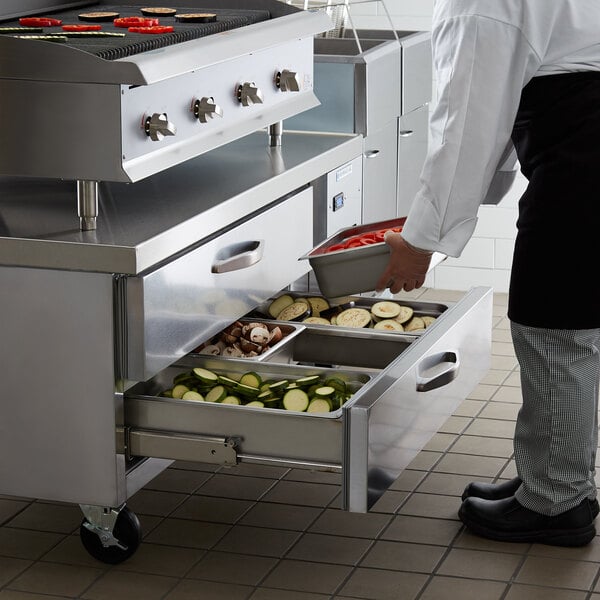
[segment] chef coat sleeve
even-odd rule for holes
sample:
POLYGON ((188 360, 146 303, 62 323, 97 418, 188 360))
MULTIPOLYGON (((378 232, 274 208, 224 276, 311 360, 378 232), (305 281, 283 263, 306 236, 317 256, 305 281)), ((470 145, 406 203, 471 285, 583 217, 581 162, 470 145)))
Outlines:
POLYGON ((505 158, 501 158, 499 166, 493 175, 486 195, 481 204, 492 205, 497 205, 504 198, 511 188, 516 178, 519 167, 516 151, 511 140, 507 146, 505 153, 505 158))
POLYGON ((421 187, 413 202, 403 229, 403 236, 413 246, 455 257, 459 256, 473 233, 476 225, 478 207, 488 195, 494 175, 508 157, 507 150, 511 148, 511 134, 523 87, 538 69, 541 61, 518 28, 495 19, 471 15, 446 18, 433 24, 432 45, 438 92, 438 99, 430 119, 430 135, 428 153, 421 175, 421 187))

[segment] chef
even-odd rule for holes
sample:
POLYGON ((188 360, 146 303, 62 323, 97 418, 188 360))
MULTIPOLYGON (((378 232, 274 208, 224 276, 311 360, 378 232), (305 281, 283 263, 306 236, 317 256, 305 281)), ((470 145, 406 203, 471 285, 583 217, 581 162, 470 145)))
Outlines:
POLYGON ((595 538, 594 520, 599 511, 594 480, 600 367, 600 278, 595 271, 600 225, 600 2, 596 0, 434 0, 432 41, 439 98, 430 121, 430 148, 422 173, 420 190, 413 201, 403 232, 386 235, 391 251, 389 264, 379 280, 378 289, 389 287, 392 293, 422 287, 433 251, 458 258, 476 228, 478 206, 483 202, 496 202, 511 187, 517 163, 529 183, 520 201, 509 294, 508 313, 514 347, 520 367, 522 402, 515 429, 514 454, 518 477, 496 484, 473 482, 464 491, 459 517, 470 531, 484 537, 512 542, 533 542, 564 546, 582 546, 595 538))

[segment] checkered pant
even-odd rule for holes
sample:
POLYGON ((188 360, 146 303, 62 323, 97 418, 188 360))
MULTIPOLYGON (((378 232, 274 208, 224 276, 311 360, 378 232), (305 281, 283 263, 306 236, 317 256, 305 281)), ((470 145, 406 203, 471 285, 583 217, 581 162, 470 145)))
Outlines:
POLYGON ((595 474, 595 458, 598 441, 598 401, 600 370, 600 329, 568 330, 535 328, 510 322, 513 343, 520 366, 523 403, 518 415, 514 443, 517 471, 523 483, 514 497, 525 507, 540 513, 552 516, 573 508, 587 497, 596 497, 595 474))

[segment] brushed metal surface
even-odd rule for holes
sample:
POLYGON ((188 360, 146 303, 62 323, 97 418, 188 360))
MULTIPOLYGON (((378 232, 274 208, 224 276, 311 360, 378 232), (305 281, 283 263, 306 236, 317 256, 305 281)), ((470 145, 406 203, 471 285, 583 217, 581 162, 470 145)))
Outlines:
POLYGON ((128 316, 126 332, 128 352, 127 378, 134 381, 145 380, 169 365, 269 297, 275 289, 280 290, 309 271, 309 263, 297 260, 312 244, 312 188, 307 188, 301 192, 258 214, 181 257, 143 276, 127 278, 126 312, 128 316), (259 259, 250 264, 240 261, 238 269, 215 273, 214 265, 226 256, 240 256, 245 246, 260 241, 265 248, 259 259))
POLYGON ((55 82, 148 85, 219 63, 294 39, 309 37, 331 28, 331 21, 323 11, 302 11, 274 0, 254 1, 251 7, 248 2, 232 0, 212 0, 216 8, 246 8, 259 7, 269 9, 276 18, 229 31, 224 35, 213 35, 112 61, 105 60, 88 53, 82 52, 61 44, 19 39, 7 36, 0 36, 0 78, 55 82))
POLYGON ((113 281, 109 275, 35 269, 0 268, 0 315, 2 338, 0 349, 2 388, 0 409, 0 494, 116 507, 126 500, 124 457, 116 452, 115 424, 120 422, 121 403, 115 392, 113 313, 113 281))
MULTIPOLYGON (((434 326, 418 337, 398 336, 396 353, 391 348, 393 334, 355 335, 358 339, 346 342, 356 334, 346 331, 339 335, 332 331, 323 331, 326 342, 316 334, 313 358, 323 358, 322 345, 327 343, 337 358, 344 356, 343 348, 353 348, 349 359, 354 366, 334 365, 329 367, 292 364, 260 363, 250 368, 245 361, 211 359, 200 362, 187 358, 179 364, 184 368, 201 365, 220 372, 239 373, 253 370, 265 377, 293 377, 315 372, 336 374, 353 379, 364 378, 364 382, 340 410, 327 414, 295 413, 283 410, 221 405, 203 402, 190 402, 159 397, 161 391, 170 387, 174 376, 182 368, 170 367, 149 381, 137 384, 125 394, 125 422, 129 427, 174 432, 239 438, 238 458, 251 457, 252 462, 282 461, 292 465, 343 465, 343 508, 356 512, 366 512, 476 385, 489 367, 491 343, 492 289, 476 287, 440 314, 434 326), (366 352, 378 352, 373 341, 379 337, 383 346, 376 363, 371 362, 371 369, 358 366, 360 341, 367 341, 366 352), (449 355, 461 359, 451 361, 454 372, 451 378, 444 376, 448 368, 444 362, 449 355), (419 383, 433 381, 428 392, 418 392, 419 383)), ((293 359, 310 360, 310 348, 305 344, 293 359)), ((439 305, 433 304, 430 312, 439 312, 439 305)))
POLYGON ((119 273, 136 275, 261 210, 274 201, 360 155, 362 151, 361 136, 295 133, 285 131, 281 148, 268 148, 266 132, 258 132, 134 184, 99 183, 99 213, 96 231, 79 232, 75 183, 55 180, 0 177, 0 254, 2 263, 9 265, 119 273))
POLYGON ((441 315, 434 325, 420 337, 370 385, 365 387, 362 394, 346 410, 346 446, 344 472, 343 507, 351 511, 365 512, 378 499, 474 388, 489 368, 491 355, 492 289, 479 287, 472 289, 459 301, 441 315), (461 365, 449 382, 443 379, 429 391, 419 391, 419 385, 423 379, 448 369, 444 362, 447 353, 456 355, 461 365))

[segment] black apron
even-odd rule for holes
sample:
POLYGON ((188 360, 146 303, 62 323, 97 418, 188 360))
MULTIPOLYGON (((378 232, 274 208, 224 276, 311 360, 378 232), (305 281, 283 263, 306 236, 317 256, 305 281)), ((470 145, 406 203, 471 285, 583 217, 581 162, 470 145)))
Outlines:
POLYGON ((536 77, 524 88, 512 136, 523 173, 530 183, 519 202, 518 231, 515 244, 510 285, 508 315, 511 320, 526 326, 557 329, 584 329, 600 327, 600 274, 597 265, 600 254, 600 72, 584 72, 536 77))

